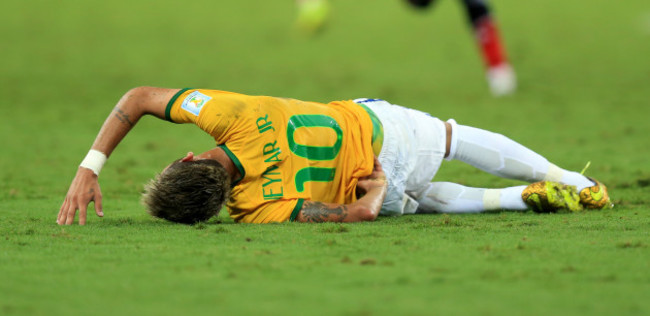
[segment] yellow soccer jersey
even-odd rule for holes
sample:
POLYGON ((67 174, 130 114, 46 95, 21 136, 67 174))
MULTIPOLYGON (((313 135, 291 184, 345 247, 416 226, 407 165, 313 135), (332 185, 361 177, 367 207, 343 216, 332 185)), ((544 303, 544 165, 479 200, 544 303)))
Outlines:
POLYGON ((242 177, 234 181, 230 199, 226 205, 230 214, 237 222, 256 223, 280 222, 295 219, 302 206, 304 200, 346 204, 356 201, 355 191, 359 177, 370 175, 373 167, 373 152, 372 145, 373 121, 363 107, 351 101, 338 101, 327 104, 264 96, 251 96, 217 90, 183 89, 172 98, 166 108, 166 119, 178 123, 193 123, 212 136, 234 162, 242 177))

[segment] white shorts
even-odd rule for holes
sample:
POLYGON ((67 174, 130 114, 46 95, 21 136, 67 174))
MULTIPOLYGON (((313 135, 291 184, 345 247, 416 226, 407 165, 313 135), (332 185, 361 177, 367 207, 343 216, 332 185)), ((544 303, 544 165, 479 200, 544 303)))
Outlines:
POLYGON ((384 138, 382 149, 378 158, 388 179, 388 190, 386 198, 382 206, 381 215, 398 215, 415 213, 418 204, 413 198, 418 196, 426 187, 436 174, 444 157, 446 144, 446 131, 444 122, 423 112, 391 104, 383 100, 375 99, 355 99, 354 103, 362 103, 372 110, 383 124, 384 138))

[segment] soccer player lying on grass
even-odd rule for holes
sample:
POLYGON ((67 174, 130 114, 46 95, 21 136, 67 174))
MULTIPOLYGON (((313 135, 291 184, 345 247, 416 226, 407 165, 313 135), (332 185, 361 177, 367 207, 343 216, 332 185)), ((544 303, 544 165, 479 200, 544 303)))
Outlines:
POLYGON ((605 186, 578 173, 561 169, 533 151, 501 135, 458 124, 453 120, 444 122, 425 113, 374 99, 337 101, 326 104, 265 96, 252 96, 213 90, 139 87, 126 93, 106 120, 86 157, 80 165, 58 214, 58 224, 72 224, 79 209, 79 224, 85 224, 87 206, 94 200, 96 215, 103 216, 98 175, 106 159, 142 116, 148 114, 176 123, 194 123, 216 140, 216 148, 195 156, 192 152, 171 164, 147 186, 144 199, 150 214, 175 222, 190 223, 207 220, 218 213, 224 204, 235 222, 260 223, 291 221, 310 222, 350 222, 374 220, 379 215, 392 215, 439 212, 459 213, 492 210, 525 210, 530 208, 540 212, 567 210, 600 209, 611 205, 605 186), (446 182, 431 182, 444 158, 460 160, 497 176, 527 181, 533 184, 497 189, 473 188, 446 182))

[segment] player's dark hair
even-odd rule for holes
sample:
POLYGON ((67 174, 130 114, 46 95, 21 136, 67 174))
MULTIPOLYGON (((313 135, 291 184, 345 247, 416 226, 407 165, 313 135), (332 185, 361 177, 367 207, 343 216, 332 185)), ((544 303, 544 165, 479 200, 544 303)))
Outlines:
POLYGON ((177 161, 173 163, 163 172, 145 186, 145 191, 142 199, 147 208, 148 213, 156 217, 179 223, 190 224, 205 221, 218 214, 228 197, 230 190, 230 181, 229 176, 224 167, 215 160, 206 159, 202 160, 183 162, 177 161))

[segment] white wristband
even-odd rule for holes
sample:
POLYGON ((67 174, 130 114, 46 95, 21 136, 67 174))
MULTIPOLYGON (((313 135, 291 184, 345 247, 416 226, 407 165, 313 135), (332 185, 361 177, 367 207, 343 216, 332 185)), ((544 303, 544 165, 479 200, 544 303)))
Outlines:
POLYGON ((105 154, 97 150, 91 149, 79 166, 92 170, 98 176, 100 172, 107 159, 105 154))

